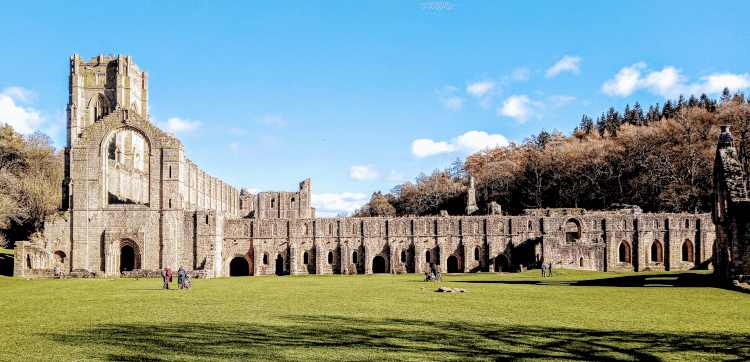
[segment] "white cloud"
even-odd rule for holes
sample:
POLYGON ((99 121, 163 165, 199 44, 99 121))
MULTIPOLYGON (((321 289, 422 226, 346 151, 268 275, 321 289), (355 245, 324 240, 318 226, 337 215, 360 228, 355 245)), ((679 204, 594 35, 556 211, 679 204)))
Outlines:
POLYGON ((316 217, 334 217, 341 212, 351 213, 356 209, 360 207, 369 201, 367 195, 360 193, 354 193, 346 192, 342 194, 312 194, 311 196, 312 206, 316 208, 316 217))
POLYGON ((30 103, 35 96, 33 92, 17 87, 4 88, 0 96, 0 122, 6 123, 12 126, 16 132, 27 134, 33 133, 47 119, 37 110, 30 107, 22 107, 16 104, 16 102, 25 103, 30 103))
POLYGON ((273 116, 269 115, 265 115, 265 116, 258 117, 257 120, 265 124, 269 124, 274 123, 278 125, 279 126, 281 126, 285 125, 285 121, 283 119, 281 115, 277 115, 273 116))
POLYGON ((602 87, 603 92, 611 96, 615 95, 628 96, 640 87, 641 79, 641 69, 646 67, 646 63, 642 62, 639 62, 630 67, 625 67, 620 70, 614 79, 606 80, 602 87))
POLYGON ((435 90, 438 96, 438 100, 442 103, 443 107, 447 109, 451 109, 455 111, 461 109, 464 99, 458 96, 452 95, 459 89, 451 85, 443 87, 443 90, 435 90))
POLYGON ((578 66, 578 63, 583 60, 581 57, 573 56, 566 55, 552 67, 548 69, 546 74, 546 78, 550 78, 555 76, 560 73, 565 71, 569 71, 575 74, 579 74, 580 70, 578 66))
POLYGON ((477 97, 482 97, 493 90, 496 86, 495 82, 489 80, 485 80, 468 85, 466 89, 467 93, 468 93, 477 97))
POLYGON ((376 166, 372 165, 366 166, 362 166, 354 165, 349 169, 348 176, 349 180, 356 181, 370 181, 379 179, 380 176, 376 166))
POLYGON ((557 108, 567 104, 577 99, 577 98, 573 96, 559 95, 552 95, 547 98, 552 102, 554 108, 557 108))
POLYGON ((515 80, 524 81, 529 79, 530 70, 529 69, 524 67, 517 70, 511 75, 511 78, 515 80))
POLYGON ((542 107, 543 103, 536 101, 531 101, 527 95, 514 95, 504 100, 502 108, 497 108, 497 114, 514 118, 521 123, 525 123, 529 117, 533 116, 535 113, 531 106, 542 107))
POLYGON ((746 89, 750 87, 750 74, 716 73, 700 78, 701 82, 688 83, 688 78, 682 74, 682 70, 671 66, 666 66, 660 71, 645 71, 646 63, 640 62, 628 67, 622 68, 614 78, 604 82, 601 91, 611 96, 621 96, 626 97, 641 89, 647 89, 650 93, 661 96, 667 99, 674 99, 682 95, 720 94, 726 86, 733 91, 746 89))
POLYGON ((386 174, 381 173, 375 165, 363 166, 353 165, 348 172, 348 179, 351 181, 368 181, 379 180, 394 181, 396 182, 404 180, 404 176, 394 170, 392 170, 386 174))
POLYGON ((482 131, 470 131, 462 135, 451 139, 450 143, 444 141, 438 142, 428 139, 420 139, 413 141, 411 152, 414 157, 421 158, 438 154, 445 153, 468 154, 476 152, 487 147, 504 146, 509 144, 508 140, 503 136, 499 134, 488 134, 482 131))
POLYGON ((159 122, 157 126, 169 132, 176 133, 189 133, 198 130, 203 124, 199 121, 192 121, 185 119, 185 120, 178 118, 169 118, 167 122, 159 122))
POLYGON ((229 134, 244 135, 247 133, 246 130, 236 127, 231 127, 227 130, 229 134))

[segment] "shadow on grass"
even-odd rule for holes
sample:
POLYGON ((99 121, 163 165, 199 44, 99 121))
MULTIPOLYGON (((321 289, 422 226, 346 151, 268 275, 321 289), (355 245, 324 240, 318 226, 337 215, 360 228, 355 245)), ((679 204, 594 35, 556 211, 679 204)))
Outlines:
POLYGON ((5 276, 13 276, 14 260, 14 256, 10 254, 0 253, 0 275, 5 276))
POLYGON ((692 333, 667 333, 604 331, 586 329, 554 328, 514 325, 432 322, 403 319, 365 319, 301 315, 282 318, 279 325, 265 325, 241 322, 227 324, 205 323, 139 324, 109 324, 71 334, 46 334, 42 336, 63 343, 82 347, 109 360, 124 361, 215 360, 394 360, 449 360, 525 359, 643 361, 659 360, 667 356, 684 360, 699 359, 750 360, 750 334, 692 333))
POLYGON ((461 283, 517 284, 538 285, 554 285, 575 286, 598 287, 683 287, 698 288, 702 287, 726 289, 743 292, 747 291, 731 287, 731 285, 714 274, 682 273, 659 273, 655 274, 632 275, 599 279, 579 280, 568 280, 565 275, 557 275, 552 278, 548 278, 528 280, 504 280, 500 279, 490 280, 462 280, 461 283))

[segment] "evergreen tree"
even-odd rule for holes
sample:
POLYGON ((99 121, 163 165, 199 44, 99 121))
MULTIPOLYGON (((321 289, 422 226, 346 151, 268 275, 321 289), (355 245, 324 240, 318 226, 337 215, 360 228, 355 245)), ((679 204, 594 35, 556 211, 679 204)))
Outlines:
POLYGON ((661 113, 663 117, 667 119, 674 118, 675 110, 673 107, 671 100, 667 100, 667 102, 665 103, 661 113))
POLYGON ((632 116, 635 121, 634 125, 640 126, 644 125, 644 120, 645 122, 643 111, 639 103, 640 102, 636 102, 634 107, 632 111, 633 115, 634 116, 632 116))
POLYGON ((693 95, 691 95, 688 101, 688 106, 691 108, 697 107, 699 106, 699 102, 697 98, 693 95))
POLYGON ((594 124, 591 118, 584 114, 582 117, 581 123, 579 125, 576 129, 577 130, 581 130, 588 134, 594 129, 594 124))
POLYGON ((731 100, 731 94, 728 88, 729 87, 725 87, 722 93, 722 97, 721 98, 722 104, 726 104, 730 102, 731 100))
POLYGON ((659 110, 659 103, 655 103, 657 104, 654 106, 650 106, 650 108, 646 116, 646 125, 652 125, 661 120, 661 114, 659 110))

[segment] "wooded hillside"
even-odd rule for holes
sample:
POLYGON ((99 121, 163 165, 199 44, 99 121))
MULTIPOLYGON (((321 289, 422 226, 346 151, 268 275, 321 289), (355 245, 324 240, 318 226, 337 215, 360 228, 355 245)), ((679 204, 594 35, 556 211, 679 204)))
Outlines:
POLYGON ((550 133, 544 130, 518 144, 486 149, 468 156, 465 160, 457 159, 450 168, 435 171, 430 175, 420 174, 414 182, 405 182, 397 186, 388 194, 375 193, 369 203, 355 212, 354 216, 434 215, 445 209, 452 215, 463 215, 469 175, 474 177, 480 214, 487 210, 487 204, 494 201, 501 205, 505 214, 518 214, 527 208, 547 208, 576 207, 591 209, 602 209, 614 203, 640 205, 646 212, 709 212, 713 180, 713 164, 720 125, 730 124, 743 160, 743 168, 747 174, 750 149, 750 107, 743 93, 730 94, 726 88, 719 103, 704 96, 686 100, 682 97, 676 102, 669 101, 662 107, 657 104, 644 114, 639 104, 632 108, 628 105, 622 115, 612 107, 595 121, 585 115, 573 134, 565 135, 556 130, 550 133))

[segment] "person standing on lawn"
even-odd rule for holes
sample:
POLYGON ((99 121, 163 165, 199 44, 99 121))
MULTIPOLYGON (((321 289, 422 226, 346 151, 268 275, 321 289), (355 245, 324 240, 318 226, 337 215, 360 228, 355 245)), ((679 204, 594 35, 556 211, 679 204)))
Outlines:
POLYGON ((178 272, 178 290, 180 290, 184 289, 185 279, 186 272, 182 265, 179 269, 178 272))
POLYGON ((168 290, 169 288, 169 284, 171 281, 171 270, 168 268, 164 268, 162 271, 162 275, 164 283, 163 286, 163 290, 168 290))
POLYGON ((552 269, 552 263, 550 262, 548 266, 548 276, 551 277, 553 276, 552 269))
POLYGON ((546 277, 546 269, 547 269, 545 264, 543 263, 542 262, 541 269, 542 273, 542 277, 546 277))

